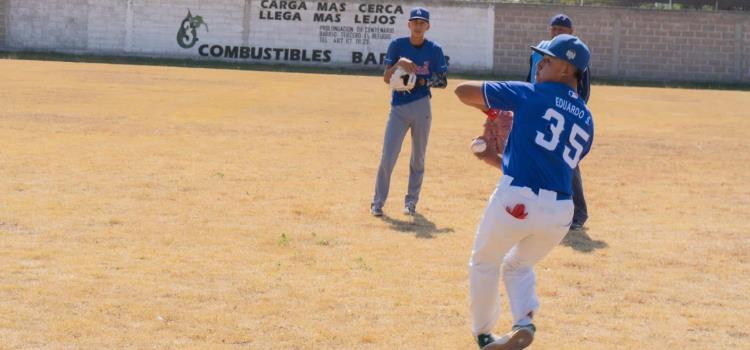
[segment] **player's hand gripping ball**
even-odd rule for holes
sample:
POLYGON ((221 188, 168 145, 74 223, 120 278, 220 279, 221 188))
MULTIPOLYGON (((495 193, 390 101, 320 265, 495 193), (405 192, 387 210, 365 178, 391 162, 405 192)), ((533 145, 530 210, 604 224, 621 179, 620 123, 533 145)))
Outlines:
POLYGON ((502 155, 510 132, 512 127, 513 115, 513 111, 504 111, 491 109, 486 112, 487 118, 484 125, 484 131, 482 135, 473 139, 471 145, 471 150, 478 159, 493 158, 502 155))
POLYGON ((409 73, 405 70, 399 66, 394 72, 390 79, 389 84, 391 88, 395 90, 400 92, 409 91, 415 86, 416 80, 416 73, 409 73))

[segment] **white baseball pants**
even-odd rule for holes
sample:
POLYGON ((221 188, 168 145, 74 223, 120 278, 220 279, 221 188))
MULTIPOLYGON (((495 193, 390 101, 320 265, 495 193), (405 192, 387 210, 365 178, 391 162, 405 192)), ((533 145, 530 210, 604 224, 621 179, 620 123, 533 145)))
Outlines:
POLYGON ((490 333, 500 317, 499 284, 501 264, 503 277, 511 311, 514 325, 531 314, 536 314, 539 307, 539 303, 535 288, 535 277, 533 266, 551 251, 564 237, 570 226, 574 208, 572 200, 557 200, 555 191, 540 190, 538 196, 530 188, 511 186, 512 177, 503 175, 490 198, 477 230, 469 267, 470 271, 470 308, 473 319, 472 331, 474 335, 490 333), (513 216, 505 208, 511 209, 522 203, 528 216, 522 219, 513 216))

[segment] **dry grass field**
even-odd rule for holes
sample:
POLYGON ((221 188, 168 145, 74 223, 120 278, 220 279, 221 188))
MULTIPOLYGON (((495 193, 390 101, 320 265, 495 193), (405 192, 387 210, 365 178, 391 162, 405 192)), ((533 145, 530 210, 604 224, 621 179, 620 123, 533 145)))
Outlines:
MULTIPOLYGON (((408 171, 409 137, 394 174, 390 199, 383 219, 372 218, 368 213, 388 109, 388 90, 379 77, 326 75, 34 61, 0 60, 0 349, 475 349, 469 326, 467 267, 474 230, 499 174, 470 156, 468 142, 481 128, 483 116, 460 104, 452 92, 457 80, 433 95, 433 123, 419 214, 413 218, 400 214, 408 171)), ((542 306, 536 321, 539 331, 531 349, 750 349, 750 92, 596 86, 590 104, 597 125, 594 148, 582 165, 591 218, 586 232, 570 236, 536 267, 542 306)), ((506 299, 497 332, 505 332, 511 326, 506 299)))

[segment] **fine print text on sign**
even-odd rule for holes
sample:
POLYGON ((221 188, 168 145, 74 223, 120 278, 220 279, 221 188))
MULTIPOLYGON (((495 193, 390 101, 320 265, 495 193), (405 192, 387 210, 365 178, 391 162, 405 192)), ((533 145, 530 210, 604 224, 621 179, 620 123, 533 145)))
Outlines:
MULTIPOLYGON (((183 10, 177 40, 179 47, 202 57, 245 61, 337 65, 347 66, 376 67, 383 65, 389 43, 396 38, 408 35, 408 14, 411 6, 395 3, 328 1, 296 1, 262 0, 249 2, 250 7, 242 27, 245 34, 238 35, 236 28, 221 22, 221 15, 183 10)), ((427 37, 441 44, 446 55, 458 61, 458 65, 482 69, 492 67, 492 40, 494 15, 487 12, 487 8, 478 7, 463 9, 452 6, 435 6, 430 9, 432 19, 439 24, 431 28, 427 37), (474 18, 480 30, 468 28, 462 18, 474 18)))

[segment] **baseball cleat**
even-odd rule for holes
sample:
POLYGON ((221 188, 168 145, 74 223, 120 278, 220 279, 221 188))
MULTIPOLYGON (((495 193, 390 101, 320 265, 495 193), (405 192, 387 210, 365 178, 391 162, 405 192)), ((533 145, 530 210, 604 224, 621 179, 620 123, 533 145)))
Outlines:
POLYGON ((512 331, 504 335, 500 338, 482 348, 482 350, 519 350, 524 349, 532 343, 534 337, 535 329, 534 324, 522 326, 514 326, 512 331))
POLYGON ((416 213, 416 204, 412 202, 411 202, 406 203, 403 213, 407 215, 415 215, 416 213))
POLYGON ((383 212, 382 207, 372 206, 370 211, 373 216, 378 217, 379 217, 383 216, 383 212))
POLYGON ((482 349, 489 344, 493 343, 497 340, 496 336, 492 334, 479 334, 476 338, 477 343, 480 349, 482 349))

